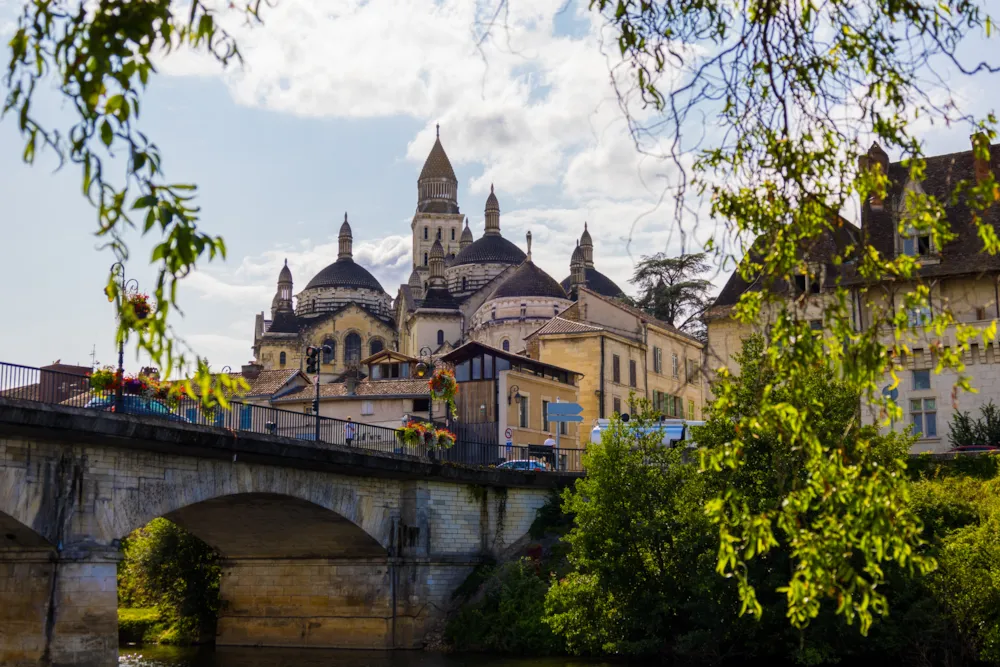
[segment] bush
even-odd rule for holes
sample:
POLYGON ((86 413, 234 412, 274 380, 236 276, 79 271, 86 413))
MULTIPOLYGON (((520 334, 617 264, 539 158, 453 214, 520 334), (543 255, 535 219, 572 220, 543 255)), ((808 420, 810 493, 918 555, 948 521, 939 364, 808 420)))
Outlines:
POLYGON ((981 445, 1000 446, 1000 411, 991 399, 986 403, 980 406, 980 418, 974 418, 967 412, 956 411, 953 415, 949 428, 948 440, 952 447, 981 445))
POLYGON ((546 655, 563 652, 563 644, 542 620, 548 582, 540 577, 534 564, 526 559, 503 564, 488 577, 479 595, 461 609, 449 622, 445 631, 445 639, 459 650, 484 651, 510 654, 546 655))
POLYGON ((155 643, 165 628, 161 622, 161 615, 159 610, 153 606, 149 608, 123 608, 118 610, 119 643, 123 644, 134 643, 155 643))

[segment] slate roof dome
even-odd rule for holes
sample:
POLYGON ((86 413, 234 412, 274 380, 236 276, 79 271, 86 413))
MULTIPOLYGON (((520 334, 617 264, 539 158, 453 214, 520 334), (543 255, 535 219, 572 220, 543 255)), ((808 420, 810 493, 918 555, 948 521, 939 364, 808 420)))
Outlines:
POLYGON ((593 245, 593 241, 591 236, 587 228, 587 224, 585 221, 585 228, 580 240, 580 245, 593 245))
POLYGON ((308 284, 305 289, 325 287, 338 287, 366 289, 380 293, 385 293, 381 285, 368 270, 356 263, 350 258, 341 258, 320 271, 308 284))
POLYGON ((548 274, 529 260, 522 263, 492 294, 489 298, 494 299, 500 298, 543 297, 564 299, 568 298, 564 289, 548 274))
POLYGON ((468 224, 467 220, 465 226, 460 238, 460 243, 468 243, 470 244, 474 242, 473 234, 468 224))
POLYGON ((522 263, 526 258, 526 254, 514 244, 501 236, 496 235, 482 237, 460 251, 451 264, 453 266, 472 264, 479 264, 498 263, 516 265, 522 263))
POLYGON ((486 211, 491 212, 493 211, 500 212, 499 203, 495 193, 493 184, 491 184, 491 190, 489 195, 486 201, 485 208, 486 211))
MULTIPOLYGON (((585 269, 586 288, 603 296, 614 298, 624 296, 623 290, 613 281, 605 275, 594 268, 589 267, 585 269)), ((571 277, 566 277, 561 283, 562 288, 568 291, 571 287, 571 277)))
POLYGON ((571 265, 577 263, 584 263, 584 255, 582 249, 579 244, 577 244, 571 256, 571 265))

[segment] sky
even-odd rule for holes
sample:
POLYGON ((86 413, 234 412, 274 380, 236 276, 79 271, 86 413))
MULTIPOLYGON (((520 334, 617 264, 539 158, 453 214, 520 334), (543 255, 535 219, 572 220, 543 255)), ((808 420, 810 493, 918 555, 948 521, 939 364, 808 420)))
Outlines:
MULTIPOLYGON (((411 270, 409 225, 416 205, 416 177, 433 142, 436 123, 459 180, 459 203, 478 239, 484 228, 484 203, 493 183, 500 202, 502 233, 523 248, 526 231, 533 232, 533 260, 559 281, 569 273, 569 256, 586 220, 594 238, 596 266, 632 293, 628 279, 640 255, 695 249, 715 228, 707 216, 695 219, 687 236, 676 229, 672 204, 662 196, 673 175, 667 165, 636 151, 610 81, 617 48, 598 17, 586 11, 587 2, 555 0, 512 1, 505 25, 479 41, 494 1, 442 0, 433 3, 402 0, 282 0, 264 13, 265 25, 249 29, 233 24, 246 63, 226 70, 204 56, 180 51, 164 59, 144 98, 140 128, 159 145, 170 180, 197 183, 202 229, 225 237, 229 258, 203 265, 182 282, 176 331, 193 352, 208 358, 214 368, 237 367, 251 359, 254 315, 269 308, 280 266, 287 259, 298 291, 337 255, 337 232, 346 211, 354 232, 354 255, 394 297, 411 270)), ((114 311, 102 292, 113 257, 94 235, 97 215, 80 193, 80 173, 71 166, 58 170, 51 154, 28 167, 20 160, 23 145, 12 118, 0 122, 0 263, 1 361, 37 366, 53 362, 115 364, 114 311)), ((152 240, 129 234, 132 253, 126 272, 150 290, 155 275, 148 261, 152 240)), ((968 149, 968 132, 927 127, 928 148, 934 153, 968 149)), ((66 118, 67 109, 55 95, 41 95, 38 112, 51 119, 66 118)), ((19 0, 0 0, 0 38, 9 33, 19 0)), ((996 107, 1000 88, 964 90, 979 106, 996 107)), ((130 350, 125 366, 139 366, 130 350)), ((721 286, 726 273, 710 276, 721 286)))

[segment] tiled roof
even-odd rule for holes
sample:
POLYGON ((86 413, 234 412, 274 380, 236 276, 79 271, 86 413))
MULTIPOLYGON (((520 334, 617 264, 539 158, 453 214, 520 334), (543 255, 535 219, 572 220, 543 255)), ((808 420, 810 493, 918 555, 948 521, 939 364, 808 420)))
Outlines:
MULTIPOLYGON (((372 380, 366 379, 356 383, 354 395, 348 393, 347 383, 320 384, 320 398, 359 398, 399 396, 429 397, 429 388, 427 379, 410 379, 372 380)), ((315 386, 306 386, 277 398, 274 402, 295 401, 300 401, 314 398, 315 386)))
POLYGON ((41 395, 41 383, 34 383, 0 391, 0 398, 7 398, 24 400, 37 401, 41 395))
MULTIPOLYGON (((624 296, 623 290, 613 281, 605 275, 594 268, 585 268, 586 287, 592 291, 607 297, 615 298, 624 296)), ((562 288, 568 292, 571 288, 571 276, 567 276, 561 283, 562 288)))
MULTIPOLYGON (((968 206, 961 200, 952 205, 951 197, 958 181, 975 179, 973 154, 971 150, 925 158, 925 177, 921 184, 924 192, 935 197, 945 208, 945 214, 957 238, 944 246, 939 253, 939 263, 924 265, 918 273, 926 277, 976 273, 988 270, 1000 270, 1000 257, 985 252, 968 206)), ((869 202, 864 203, 862 232, 866 241, 886 257, 894 257, 896 226, 894 212, 903 200, 905 187, 909 179, 908 168, 899 161, 889 165, 890 188, 882 211, 873 211, 869 202)), ((1000 234, 1000 206, 994 205, 984 212, 984 220, 1000 234)), ((990 146, 990 168, 996 177, 1000 168, 1000 143, 990 146)))
POLYGON ((530 261, 525 261, 490 295, 490 299, 509 297, 545 297, 563 299, 567 298, 565 291, 550 275, 530 261))
MULTIPOLYGON (((832 230, 825 231, 816 238, 808 248, 803 249, 801 255, 810 261, 824 264, 826 268, 824 287, 831 288, 836 285, 841 274, 841 266, 835 265, 832 260, 837 256, 843 256, 849 247, 857 247, 860 237, 860 230, 842 218, 838 218, 840 225, 832 230)), ((749 283, 743 279, 738 271, 734 271, 712 305, 705 313, 705 317, 709 318, 728 312, 729 307, 736 304, 743 293, 749 290, 759 290, 762 286, 758 279, 749 283)), ((752 260, 760 257, 759 247, 766 241, 761 236, 748 251, 752 260)), ((776 281, 772 288, 775 293, 785 293, 790 287, 784 280, 776 281)))
POLYGON ((658 319, 649 315, 640 309, 625 303, 623 301, 597 293, 592 290, 585 288, 585 291, 590 293, 604 301, 613 304, 638 318, 646 324, 650 324, 666 331, 682 336, 702 345, 703 343, 695 337, 678 329, 673 325, 658 319))
POLYGON ((278 310, 266 331, 267 333, 298 333, 299 329, 299 323, 296 315, 292 311, 278 310))
POLYGON ((297 369, 275 369, 271 370, 261 370, 255 378, 251 379, 246 377, 240 371, 228 374, 233 378, 243 378, 250 386, 247 396, 268 396, 272 395, 283 387, 291 380, 301 372, 297 369))
POLYGON ((495 235, 485 235, 472 243, 458 253, 451 265, 455 266, 469 264, 500 263, 511 264, 521 264, 526 258, 526 254, 514 244, 501 236, 495 235))
POLYGON ((434 287, 427 289, 424 299, 421 300, 419 308, 434 309, 458 309, 459 305, 457 301, 446 288, 440 287, 434 287))
POLYGON ((530 335, 563 334, 593 333, 597 332, 606 331, 601 327, 565 319, 559 317, 555 317, 530 335))

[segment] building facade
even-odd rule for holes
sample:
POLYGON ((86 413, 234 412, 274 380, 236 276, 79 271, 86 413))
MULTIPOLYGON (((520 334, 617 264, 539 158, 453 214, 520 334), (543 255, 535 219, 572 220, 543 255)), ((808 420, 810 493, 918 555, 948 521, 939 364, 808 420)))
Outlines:
POLYGON ((636 407, 630 403, 633 398, 648 399, 655 409, 669 417, 697 420, 702 418, 706 389, 702 371, 703 345, 700 341, 621 302, 595 292, 578 284, 574 291, 575 303, 527 337, 527 353, 531 358, 574 370, 581 374, 579 395, 585 423, 623 413, 632 413, 636 407))
MULTIPOLYGON (((930 290, 930 307, 910 310, 904 314, 917 331, 907 343, 909 355, 895 347, 901 369, 896 401, 904 413, 904 421, 887 424, 881 410, 871 405, 862 405, 863 422, 898 431, 910 426, 918 436, 913 451, 941 452, 949 450, 948 425, 956 411, 977 412, 982 403, 1000 398, 1000 358, 996 343, 976 344, 962 358, 977 394, 955 391, 956 373, 934 374, 938 351, 956 345, 955 324, 940 333, 920 326, 935 314, 949 312, 959 325, 989 326, 1000 319, 1000 258, 985 252, 967 206, 961 200, 952 202, 952 193, 959 181, 980 182, 990 174, 1000 174, 1000 145, 990 146, 990 160, 978 160, 971 151, 928 157, 923 181, 913 181, 903 162, 890 162, 887 154, 875 143, 863 159, 865 165, 877 163, 891 182, 885 200, 871 197, 862 202, 860 230, 843 220, 838 229, 821 237, 816 247, 802 251, 814 268, 813 277, 797 276, 775 288, 793 300, 796 315, 818 330, 824 330, 823 309, 838 284, 849 288, 855 330, 871 329, 874 312, 894 313, 904 309, 906 296, 921 283, 930 290), (925 192, 941 202, 956 238, 938 248, 930 236, 907 231, 908 192, 925 192), (888 258, 911 255, 918 263, 917 281, 890 280, 867 281, 855 273, 847 250, 867 246, 888 258), (848 261, 835 266, 832 256, 848 254, 848 261)), ((751 326, 735 322, 730 313, 744 291, 760 288, 734 273, 705 317, 709 335, 708 358, 713 369, 723 366, 738 374, 734 359, 745 337, 755 332, 766 335, 773 308, 763 313, 760 321, 751 326)), ((1000 233, 1000 213, 995 205, 986 211, 984 220, 1000 233)), ((884 393, 892 392, 892 379, 887 374, 882 383, 884 393)), ((894 350, 892 334, 887 329, 881 341, 894 350)))

